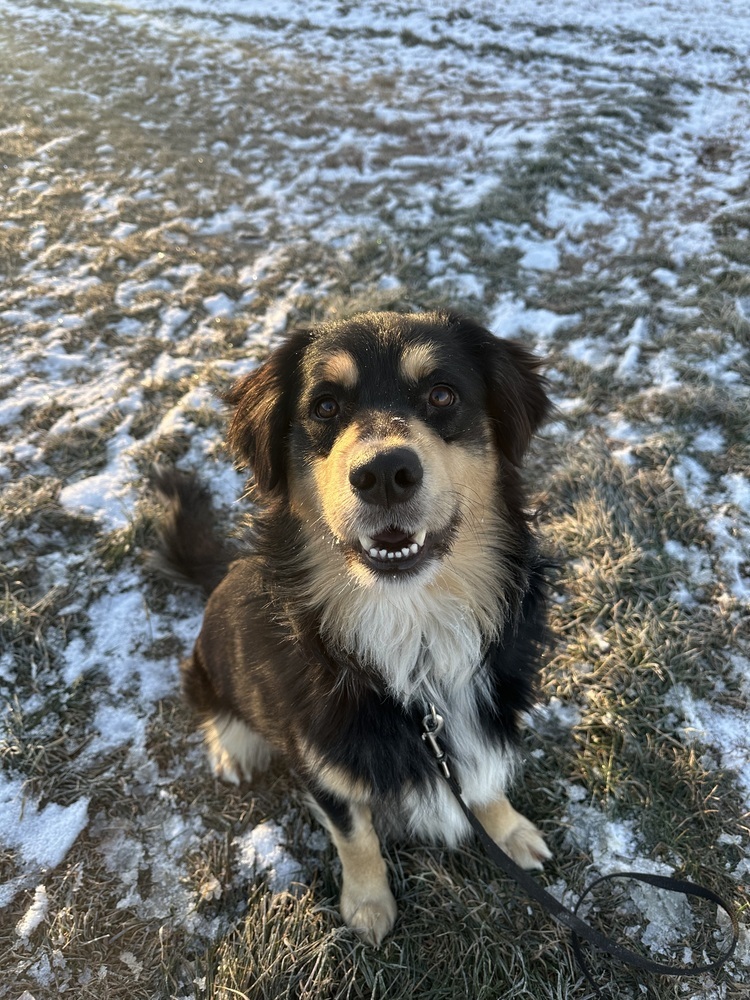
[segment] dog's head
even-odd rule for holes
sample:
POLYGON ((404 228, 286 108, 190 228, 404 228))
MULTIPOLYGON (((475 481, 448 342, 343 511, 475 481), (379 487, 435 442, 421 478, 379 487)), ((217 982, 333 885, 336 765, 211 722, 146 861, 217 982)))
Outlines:
POLYGON ((254 469, 256 493, 261 502, 283 497, 305 526, 310 545, 321 541, 340 552, 349 571, 364 584, 413 578, 449 557, 459 537, 476 538, 484 521, 510 500, 502 487, 516 483, 515 474, 535 430, 550 410, 537 359, 518 343, 497 338, 468 319, 446 313, 413 314, 373 313, 292 334, 261 367, 237 383, 226 397, 235 410, 228 437, 230 448, 254 469))

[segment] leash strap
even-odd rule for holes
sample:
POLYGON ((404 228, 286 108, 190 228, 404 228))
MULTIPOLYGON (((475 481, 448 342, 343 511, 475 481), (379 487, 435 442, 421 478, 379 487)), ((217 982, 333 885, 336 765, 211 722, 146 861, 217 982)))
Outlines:
POLYGON ((443 720, 431 705, 431 712, 424 717, 422 738, 430 748, 448 785, 485 851, 494 863, 516 881, 526 894, 537 902, 559 923, 570 929, 573 952, 586 979, 598 994, 599 988, 583 955, 581 940, 637 970, 668 976, 692 976, 719 970, 732 956, 739 939, 739 924, 735 911, 724 899, 710 889, 686 880, 652 874, 626 871, 608 874, 597 879, 582 894, 573 910, 568 909, 497 845, 463 799, 460 786, 449 767, 445 753, 437 740, 437 734, 443 729, 443 720), (628 879, 648 884, 664 890, 707 900, 719 906, 729 917, 732 933, 731 942, 715 961, 702 965, 678 966, 655 961, 624 947, 611 938, 592 927, 577 915, 584 898, 599 884, 614 879, 628 879))

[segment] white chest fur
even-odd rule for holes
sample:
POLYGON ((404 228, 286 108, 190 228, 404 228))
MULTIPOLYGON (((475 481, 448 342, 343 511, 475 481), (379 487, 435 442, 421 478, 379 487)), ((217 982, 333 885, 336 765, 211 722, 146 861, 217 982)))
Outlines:
MULTIPOLYGON (((474 808, 488 806, 503 797, 512 781, 517 764, 517 752, 512 748, 490 740, 481 726, 478 709, 486 694, 480 678, 476 678, 447 700, 430 685, 430 695, 438 694, 434 700, 431 696, 424 702, 425 710, 433 704, 445 725, 438 738, 442 748, 448 752, 449 767, 461 786, 464 799, 474 808)), ((402 819, 409 833, 421 839, 434 840, 453 846, 468 836, 470 828, 447 783, 440 777, 435 787, 422 790, 409 789, 402 799, 402 819)))

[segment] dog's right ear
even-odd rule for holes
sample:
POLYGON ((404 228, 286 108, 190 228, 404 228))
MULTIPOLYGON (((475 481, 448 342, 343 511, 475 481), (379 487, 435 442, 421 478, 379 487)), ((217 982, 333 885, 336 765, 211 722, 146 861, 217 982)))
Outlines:
POLYGON ((293 333, 260 367, 237 381, 223 396, 224 401, 235 409, 227 435, 228 446, 238 460, 250 465, 253 470, 256 488, 262 496, 286 486, 287 444, 299 379, 300 360, 311 339, 311 331, 301 330, 293 333))

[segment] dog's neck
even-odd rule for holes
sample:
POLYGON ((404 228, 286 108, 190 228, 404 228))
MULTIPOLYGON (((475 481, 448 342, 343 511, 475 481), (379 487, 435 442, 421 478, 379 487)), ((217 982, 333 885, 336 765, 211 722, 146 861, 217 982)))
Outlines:
POLYGON ((481 540, 475 533, 435 566, 414 577, 370 581, 354 578, 342 559, 333 562, 330 549, 316 563, 315 590, 307 593, 305 603, 315 614, 323 641, 378 675, 389 694, 405 705, 432 701, 443 705, 455 699, 479 671, 491 643, 496 640, 515 608, 508 606, 516 590, 520 599, 520 581, 514 580, 510 564, 496 530, 481 540))

